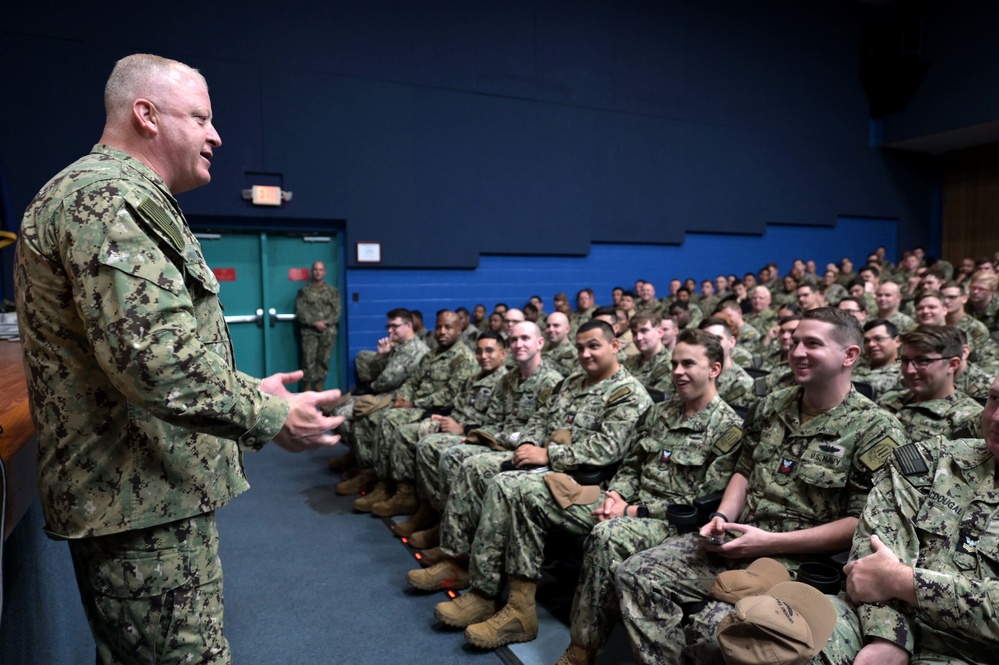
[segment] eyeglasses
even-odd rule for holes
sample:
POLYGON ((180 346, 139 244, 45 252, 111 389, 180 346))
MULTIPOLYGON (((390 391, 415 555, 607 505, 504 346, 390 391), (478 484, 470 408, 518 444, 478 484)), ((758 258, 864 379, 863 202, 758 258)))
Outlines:
POLYGON ((899 356, 900 364, 903 369, 910 364, 918 370, 925 370, 932 363, 943 360, 946 361, 957 356, 934 358, 919 357, 915 358, 910 358, 903 356, 899 356))
POLYGON ((391 331, 395 330, 402 327, 402 326, 407 325, 404 323, 390 323, 385 326, 386 330, 391 331))

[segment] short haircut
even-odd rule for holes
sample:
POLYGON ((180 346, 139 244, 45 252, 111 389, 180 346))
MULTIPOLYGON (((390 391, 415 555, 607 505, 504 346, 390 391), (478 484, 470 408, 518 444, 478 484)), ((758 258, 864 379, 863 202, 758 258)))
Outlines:
POLYGON ((117 61, 105 85, 104 96, 105 111, 109 120, 122 121, 130 110, 134 101, 139 98, 152 97, 163 87, 165 81, 179 75, 193 75, 199 77, 204 83, 204 77, 195 69, 183 63, 151 54, 140 53, 127 56, 117 61))
POLYGON ((797 313, 789 316, 781 317, 778 321, 778 326, 782 326, 786 323, 794 321, 799 321, 803 318, 800 313, 797 313))
POLYGON ((734 329, 727 319, 721 316, 713 316, 705 319, 700 322, 697 327, 698 329, 703 331, 712 326, 721 326, 727 331, 730 336, 734 336, 734 329))
POLYGON ((460 306, 453 311, 457 314, 462 314, 468 315, 469 313, 468 309, 463 306, 460 306))
POLYGON ((398 318, 403 320, 408 323, 412 323, 413 318, 412 313, 410 310, 403 308, 396 308, 386 312, 386 319, 394 319, 398 318))
POLYGON ((682 301, 675 301, 669 306, 669 311, 678 310, 689 311, 689 303, 682 301))
POLYGON ((978 282, 985 283, 993 290, 999 289, 999 276, 995 273, 983 271, 977 271, 971 275, 969 282, 971 283, 978 282))
POLYGON ((941 291, 948 288, 955 288, 959 289, 962 295, 967 295, 967 290, 966 286, 962 284, 952 280, 945 283, 940 287, 941 291))
POLYGON ((577 337, 581 334, 594 330, 599 330, 606 341, 611 342, 615 340, 616 336, 611 325, 601 320, 593 319, 582 324, 576 332, 577 337))
POLYGON ((577 297, 582 294, 585 293, 591 296, 591 297, 594 296, 594 292, 592 288, 584 288, 577 292, 577 297))
POLYGON ((896 325, 889 320, 880 318, 867 322, 863 327, 863 331, 868 332, 880 326, 884 326, 887 332, 890 337, 898 337, 899 331, 896 325))
POLYGON ((901 343, 918 349, 923 352, 938 352, 945 357, 962 357, 964 342, 956 327, 947 325, 942 326, 920 325, 915 329, 900 336, 901 343))
POLYGON ((785 309, 790 311, 797 315, 800 315, 802 311, 800 306, 795 302, 788 302, 778 307, 778 311, 781 309, 785 309))
POLYGON ((690 345, 699 346, 703 348, 710 364, 724 364, 724 352, 718 339, 716 336, 701 329, 684 329, 678 336, 676 342, 690 345))
POLYGON ((647 323, 654 327, 658 327, 662 321, 662 316, 658 310, 640 310, 631 317, 630 324, 631 329, 633 330, 641 326, 642 324, 647 323))
POLYGON ((690 292, 690 291, 686 286, 682 286, 677 289, 677 294, 681 293, 679 292, 684 292, 688 294, 689 296, 690 292))
POLYGON ((873 273, 875 277, 880 277, 880 270, 874 265, 867 264, 857 274, 862 273, 866 271, 873 273))
POLYGON ((860 324, 852 314, 829 306, 825 306, 805 311, 802 315, 802 321, 815 320, 833 325, 833 337, 842 347, 853 346, 861 347, 863 343, 863 334, 860 324))
POLYGON ((538 308, 534 305, 529 302, 523 306, 522 311, 526 313, 527 312, 531 312, 538 313, 538 308))
POLYGON ((866 306, 859 298, 852 296, 848 296, 843 298, 837 304, 837 308, 840 303, 846 302, 851 302, 857 305, 860 311, 866 311, 866 306))
POLYGON ((945 273, 941 269, 937 268, 930 268, 925 271, 922 277, 933 276, 937 278, 942 281, 947 280, 945 273))
POLYGON ((923 291, 918 294, 915 298, 913 303, 914 307, 919 305, 922 301, 928 298, 936 298, 941 304, 945 301, 939 291, 923 291))
POLYGON ((477 335, 476 342, 480 341, 484 339, 491 340, 495 340, 501 348, 507 348, 507 343, 505 338, 498 332, 490 330, 487 330, 477 335))
POLYGON ((595 318, 599 316, 609 316, 616 323, 618 319, 617 314, 617 308, 613 306, 604 306, 598 308, 593 311, 592 318, 595 318))
POLYGON ((529 297, 529 301, 536 298, 538 300, 543 302, 543 299, 538 295, 532 295, 529 297))
POLYGON ((726 309, 738 309, 741 313, 741 305, 738 301, 735 296, 731 296, 725 298, 720 302, 716 308, 716 312, 720 312, 726 309))
POLYGON ((624 290, 622 294, 622 298, 627 296, 628 297, 632 298, 634 300, 636 297, 635 293, 631 290, 624 290))

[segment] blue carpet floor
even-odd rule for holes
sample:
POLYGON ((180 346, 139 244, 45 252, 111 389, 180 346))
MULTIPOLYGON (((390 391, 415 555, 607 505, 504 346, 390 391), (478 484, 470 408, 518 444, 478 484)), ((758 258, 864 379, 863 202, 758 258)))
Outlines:
MULTIPOLYGON (((226 595, 225 629, 238 665, 317 663, 371 664, 390 663, 497 663, 541 665, 554 663, 570 640, 565 619, 571 597, 543 583, 539 589, 539 640, 488 653, 466 645, 461 632, 444 628, 433 616, 433 605, 447 598, 443 593, 414 592, 405 581, 405 572, 418 566, 410 549, 392 535, 385 520, 351 513, 352 497, 337 496, 332 489, 339 476, 327 470, 328 452, 293 455, 271 445, 244 458, 252 489, 218 512, 226 595)), ((600 663, 633 663, 621 627, 600 657, 600 663)))

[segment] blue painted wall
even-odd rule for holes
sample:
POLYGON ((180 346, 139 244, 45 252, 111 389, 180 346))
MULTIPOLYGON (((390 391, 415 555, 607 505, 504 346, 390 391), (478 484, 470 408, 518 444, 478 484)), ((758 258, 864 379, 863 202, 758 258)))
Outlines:
POLYGON ((543 297, 547 311, 553 311, 552 297, 560 290, 569 294, 572 303, 576 292, 585 287, 594 288, 599 304, 609 304, 612 287, 620 285, 630 289, 637 278, 655 282, 659 296, 666 295, 670 278, 713 279, 718 273, 741 275, 749 271, 757 272, 767 262, 776 261, 782 272, 787 272, 796 258, 815 260, 820 269, 847 256, 860 265, 877 246, 885 246, 890 258, 898 256, 897 223, 892 220, 841 218, 834 227, 809 227, 794 225, 770 225, 761 236, 747 236, 712 234, 689 234, 682 245, 647 245, 593 244, 588 255, 579 257, 483 256, 476 270, 348 270, 346 288, 349 356, 352 360, 359 350, 374 348, 377 339, 384 336, 385 312, 399 306, 421 310, 429 327, 433 327, 433 313, 439 309, 463 306, 471 310, 476 303, 484 303, 490 312, 498 301, 519 308, 535 293, 543 297))

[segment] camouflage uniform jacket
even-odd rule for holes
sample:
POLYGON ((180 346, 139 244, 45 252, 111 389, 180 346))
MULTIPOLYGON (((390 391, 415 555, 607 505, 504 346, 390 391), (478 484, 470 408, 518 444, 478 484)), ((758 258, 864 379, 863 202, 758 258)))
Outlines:
POLYGON ((539 407, 547 402, 553 389, 564 377, 548 360, 544 360, 528 378, 522 380, 519 368, 507 372, 500 381, 493 395, 484 419, 485 425, 479 428, 496 437, 499 442, 512 449, 516 446, 509 438, 514 432, 518 436, 539 407))
POLYGON ((844 286, 838 283, 835 283, 822 289, 823 295, 827 302, 831 306, 835 306, 844 298, 848 297, 849 293, 844 286))
POLYGON ((964 370, 959 374, 955 380, 955 386, 961 391, 967 395, 977 400, 985 400, 995 377, 989 374, 973 363, 967 363, 964 370))
POLYGON ((771 309, 766 309, 761 312, 745 314, 744 319, 745 323, 752 326, 758 332, 763 331, 767 331, 777 323, 777 314, 775 310, 771 309))
POLYGON ((377 377, 371 384, 372 390, 376 393, 389 393, 402 386, 419 365, 424 356, 430 351, 421 339, 415 336, 408 341, 398 346, 394 346, 385 356, 377 358, 374 364, 377 377))
POLYGON ((445 350, 438 348, 424 355, 416 369, 395 394, 395 398, 411 402, 414 407, 428 410, 452 405, 453 401, 466 380, 473 375, 478 366, 471 349, 457 341, 445 350))
MULTIPOLYGON (((578 362, 578 355, 574 344, 568 337, 558 346, 550 349, 548 342, 542 352, 543 356, 551 361, 553 367, 558 370, 563 377, 566 377, 580 369, 578 362)), ((513 354, 509 354, 511 358, 513 354)))
POLYGON ((877 395, 881 395, 891 391, 897 386, 899 386, 901 381, 901 375, 900 364, 897 362, 893 362, 876 369, 871 368, 869 364, 861 368, 855 366, 853 374, 853 380, 867 383, 873 387, 877 395))
POLYGON ((764 338, 759 329, 753 325, 747 322, 743 326, 739 331, 737 343, 751 353, 759 351, 764 338))
POLYGON ((876 533, 904 564, 913 566, 918 608, 899 602, 861 605, 858 609, 864 637, 880 637, 903 647, 917 658, 926 651, 930 661, 994 663, 999 642, 999 494, 994 487, 999 465, 981 439, 946 440, 942 437, 896 449, 873 489, 854 536, 851 559, 870 555, 870 535, 876 533))
POLYGON ((706 408, 690 418, 685 417, 683 402, 677 397, 652 406, 640 420, 625 459, 608 486, 630 504, 638 503, 647 507, 651 518, 666 519, 666 507, 673 503, 691 504, 696 497, 724 490, 734 469, 742 439, 742 420, 729 405, 716 395, 706 408))
POLYGON ((728 404, 738 409, 748 409, 756 402, 754 379, 741 367, 732 362, 728 369, 724 369, 717 379, 717 392, 728 404))
POLYGON ((895 325, 900 334, 914 330, 918 325, 914 319, 901 311, 896 311, 896 313, 886 319, 895 325))
POLYGON ((672 392, 672 383, 671 350, 664 346, 660 352, 649 361, 643 363, 644 358, 640 355, 629 357, 622 365, 649 390, 656 390, 667 394, 672 392))
POLYGON ((325 282, 318 283, 310 282, 299 290, 296 299, 296 318, 302 326, 302 333, 321 335, 313 326, 317 321, 326 320, 329 325, 328 330, 336 334, 336 326, 341 316, 341 305, 339 292, 337 288, 325 282))
POLYGON ((906 442, 904 432, 896 419, 852 388, 842 403, 801 425, 799 417, 799 407, 802 388, 792 387, 769 395, 754 410, 747 422, 741 454, 735 470, 748 479, 746 504, 739 521, 775 532, 795 531, 828 523, 849 516, 859 517, 872 484, 871 474, 881 467, 893 448, 906 442))
POLYGON ((547 403, 541 406, 528 422, 520 439, 521 444, 530 443, 547 448, 550 468, 555 471, 573 470, 583 466, 601 467, 622 461, 639 417, 648 409, 652 402, 644 387, 625 368, 620 368, 610 377, 590 387, 587 374, 581 371, 566 378, 554 389, 547 403), (548 436, 561 429, 569 430, 571 445, 548 443, 548 436))
POLYGON ((50 180, 29 205, 22 223, 14 272, 31 412, 38 434, 38 484, 49 535, 67 538, 89 537, 149 527, 214 510, 247 489, 239 447, 259 448, 279 433, 290 408, 285 400, 261 393, 258 380, 236 370, 228 331, 217 295, 219 287, 176 201, 162 180, 147 165, 109 146, 101 145, 50 180))
POLYGON ((975 427, 974 422, 980 419, 983 408, 977 401, 956 390, 947 397, 923 402, 913 402, 914 396, 909 390, 899 390, 887 394, 877 403, 895 416, 905 429, 909 442, 918 442, 937 436, 944 436, 948 438, 958 438, 971 435, 972 431, 968 427, 975 427))
POLYGON ((973 306, 969 302, 965 306, 966 312, 977 320, 986 325, 990 332, 994 332, 999 329, 999 293, 992 296, 992 298, 982 313, 976 312, 973 306))
POLYGON ((507 373, 506 368, 501 366, 488 374, 481 372, 467 379, 464 386, 460 389, 454 400, 454 409, 449 416, 457 422, 466 426, 466 431, 484 422, 493 396, 497 391, 498 386, 507 373))

